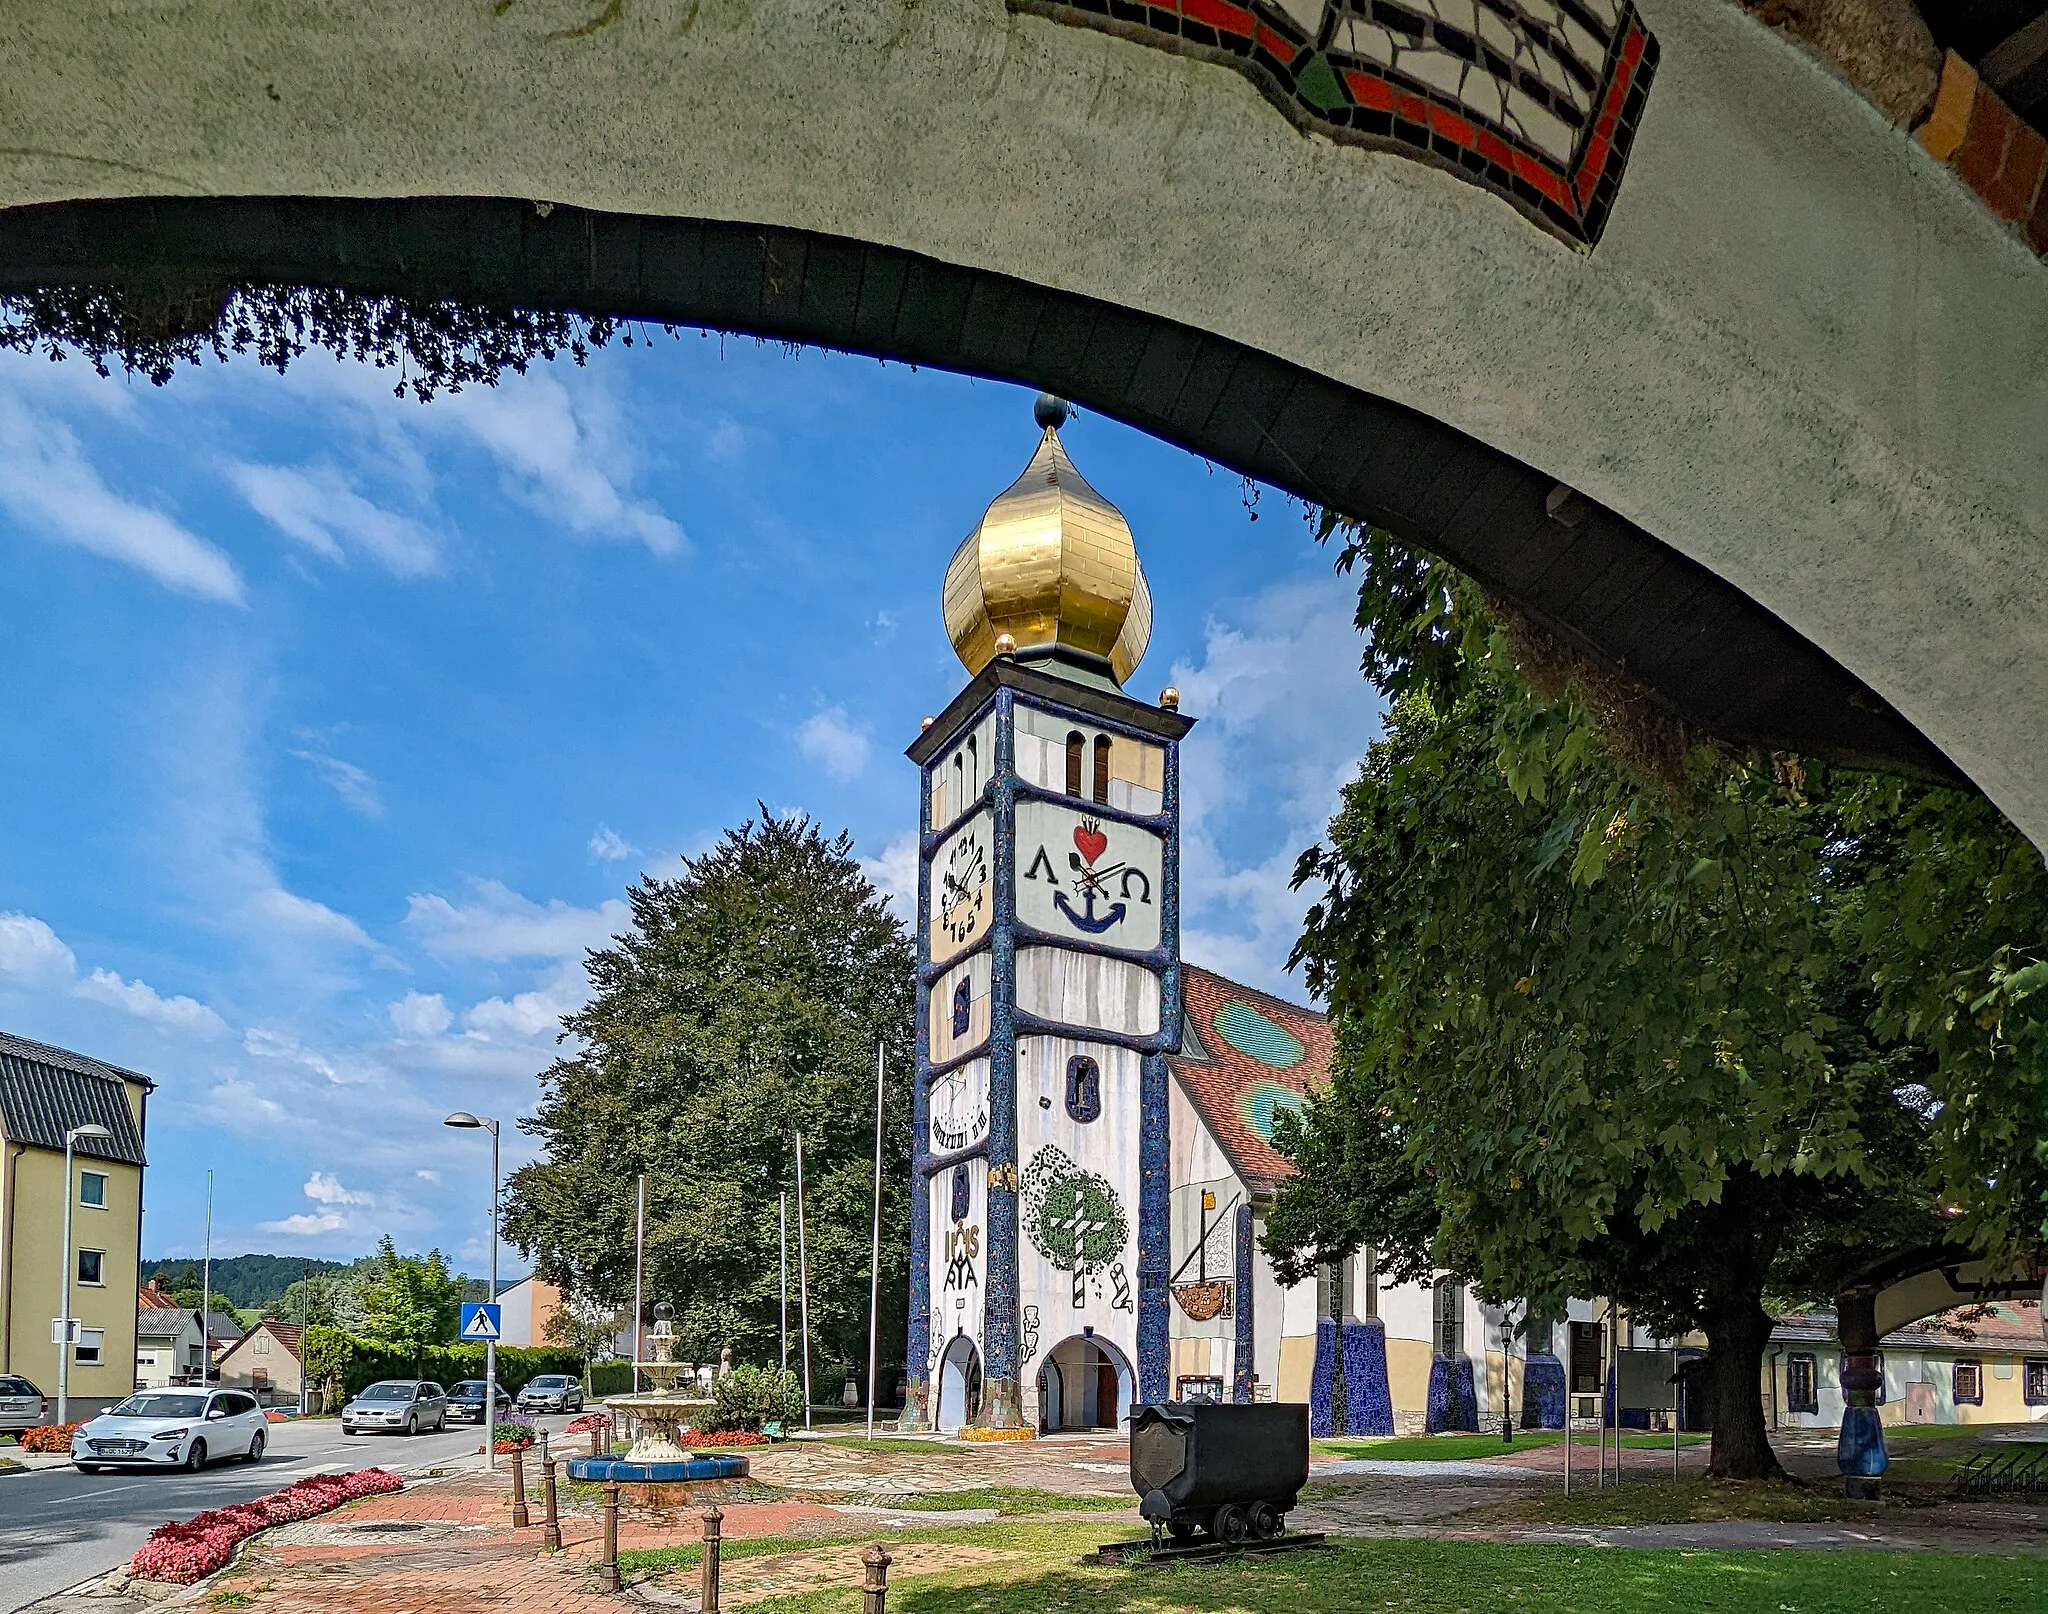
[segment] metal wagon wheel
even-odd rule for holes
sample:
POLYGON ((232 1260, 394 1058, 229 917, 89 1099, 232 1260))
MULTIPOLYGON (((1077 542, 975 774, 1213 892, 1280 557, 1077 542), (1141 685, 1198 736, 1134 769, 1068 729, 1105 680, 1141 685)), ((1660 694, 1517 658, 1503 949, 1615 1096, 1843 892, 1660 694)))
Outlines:
POLYGON ((1244 1510, 1234 1504, 1224 1504, 1217 1509, 1211 1525, 1211 1531, 1216 1539, 1229 1546, 1241 1546, 1250 1534, 1250 1525, 1244 1510))
POLYGON ((1259 1541, 1268 1541, 1277 1538, 1284 1531, 1284 1515, 1273 1504, 1262 1501, 1253 1505, 1249 1512, 1248 1524, 1251 1535, 1259 1541))

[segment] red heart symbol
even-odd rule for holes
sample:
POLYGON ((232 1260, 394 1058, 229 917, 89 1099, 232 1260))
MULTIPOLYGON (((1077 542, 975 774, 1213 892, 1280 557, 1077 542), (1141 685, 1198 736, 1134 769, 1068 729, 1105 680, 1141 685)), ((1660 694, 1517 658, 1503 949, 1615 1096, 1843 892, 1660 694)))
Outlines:
POLYGON ((1085 824, 1076 827, 1073 833, 1074 844, 1086 863, 1091 866, 1107 848, 1107 837, 1099 828, 1085 824))

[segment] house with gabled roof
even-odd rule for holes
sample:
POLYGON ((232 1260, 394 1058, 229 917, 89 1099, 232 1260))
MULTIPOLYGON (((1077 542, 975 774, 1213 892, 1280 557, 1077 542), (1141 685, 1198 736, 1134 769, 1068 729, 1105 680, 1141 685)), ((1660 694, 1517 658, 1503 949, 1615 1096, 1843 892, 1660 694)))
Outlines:
POLYGON ((304 1329, 299 1325, 266 1317, 229 1345, 220 1355, 214 1369, 214 1378, 223 1385, 252 1391, 265 1401, 297 1401, 302 1390, 301 1347, 304 1329))

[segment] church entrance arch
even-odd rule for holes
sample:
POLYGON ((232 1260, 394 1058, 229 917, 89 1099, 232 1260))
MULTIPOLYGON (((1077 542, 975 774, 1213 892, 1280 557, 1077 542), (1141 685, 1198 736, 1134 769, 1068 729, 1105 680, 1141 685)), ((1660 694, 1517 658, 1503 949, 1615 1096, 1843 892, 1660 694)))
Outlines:
POLYGON ((935 1425, 939 1432, 950 1434, 971 1423, 980 1412, 982 1393, 982 1365, 979 1351, 974 1341, 961 1334, 950 1343, 942 1359, 939 1372, 938 1403, 935 1425))
POLYGON ((1118 1429, 1127 1423, 1129 1407, 1136 1401, 1136 1379, 1130 1364, 1118 1348, 1099 1336, 1081 1333, 1063 1340, 1044 1355, 1037 1377, 1040 1433, 1118 1429))

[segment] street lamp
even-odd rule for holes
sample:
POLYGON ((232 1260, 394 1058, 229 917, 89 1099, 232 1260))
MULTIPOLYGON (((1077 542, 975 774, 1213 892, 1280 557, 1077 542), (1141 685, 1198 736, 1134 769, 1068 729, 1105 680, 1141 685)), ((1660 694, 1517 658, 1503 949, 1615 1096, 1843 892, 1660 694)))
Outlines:
POLYGON ((77 1197, 77 1186, 74 1174, 74 1153, 77 1142, 82 1139, 108 1140, 114 1136, 108 1128, 97 1124, 86 1124, 69 1129, 65 1136, 64 1202, 58 1372, 58 1422, 60 1426, 68 1422, 68 1366, 72 1350, 73 1320, 71 1316, 73 1273, 72 1237, 74 1204, 77 1197))
MULTIPOLYGON (((483 1129, 489 1132, 492 1142, 489 1278, 488 1300, 495 1304, 497 1296, 497 1266, 499 1203, 499 1123, 494 1119, 474 1115, 468 1112, 455 1112, 446 1118, 444 1125, 459 1129, 483 1129)), ((485 1410, 487 1467, 496 1468, 495 1431, 497 1418, 496 1339, 491 1337, 486 1343, 485 1410)))

